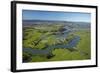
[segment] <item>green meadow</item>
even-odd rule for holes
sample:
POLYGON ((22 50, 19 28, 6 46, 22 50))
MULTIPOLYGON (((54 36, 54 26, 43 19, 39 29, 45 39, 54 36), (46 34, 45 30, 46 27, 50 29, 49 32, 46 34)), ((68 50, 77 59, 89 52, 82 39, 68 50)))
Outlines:
POLYGON ((62 61, 73 60, 71 61, 76 60, 84 60, 91 59, 91 43, 90 39, 91 35, 90 33, 91 33, 89 29, 80 29, 76 31, 70 31, 69 33, 65 33, 68 35, 64 35, 64 34, 66 34, 61 32, 65 29, 62 28, 65 26, 61 25, 57 25, 58 24, 54 25, 45 25, 39 26, 41 25, 36 25, 29 27, 23 27, 23 50, 26 50, 24 51, 23 52, 23 62, 39 62, 56 61, 62 61), (70 43, 77 35, 80 39, 74 47, 69 48, 65 47, 63 48, 62 44, 63 45, 68 45, 68 43, 70 43), (29 51, 30 49, 33 50, 33 53, 29 51), (55 46, 60 46, 58 45, 62 46, 58 48, 55 46), (34 54, 34 49, 36 51, 35 53, 37 54, 34 54), (63 35, 65 36, 63 37, 62 37, 63 35), (27 51, 26 49, 27 47, 27 51), (61 35, 58 35, 59 34, 61 35))

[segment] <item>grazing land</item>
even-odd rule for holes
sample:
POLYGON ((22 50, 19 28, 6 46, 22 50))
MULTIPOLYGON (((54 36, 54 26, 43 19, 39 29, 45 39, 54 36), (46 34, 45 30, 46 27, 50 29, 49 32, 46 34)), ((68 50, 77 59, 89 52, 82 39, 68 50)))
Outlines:
POLYGON ((84 60, 91 59, 91 40, 90 42, 91 36, 90 27, 90 23, 80 22, 75 22, 59 21, 48 21, 32 20, 23 20, 23 62, 42 62, 53 61, 76 60, 84 60))

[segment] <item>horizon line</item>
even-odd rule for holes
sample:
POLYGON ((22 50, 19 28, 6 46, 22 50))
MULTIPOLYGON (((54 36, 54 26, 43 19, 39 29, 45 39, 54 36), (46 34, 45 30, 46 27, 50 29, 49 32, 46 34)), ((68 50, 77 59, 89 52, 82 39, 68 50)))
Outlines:
MULTIPOLYGON (((36 21, 59 21, 60 23, 60 21, 67 22, 80 22, 91 23, 91 22, 79 21, 69 21, 65 20, 67 21, 59 20, 42 20, 36 19, 36 21)), ((23 21, 27 20, 25 21, 30 20, 33 21, 31 20, 35 21, 34 19, 26 19, 28 20, 25 19, 21 21, 23 21)))

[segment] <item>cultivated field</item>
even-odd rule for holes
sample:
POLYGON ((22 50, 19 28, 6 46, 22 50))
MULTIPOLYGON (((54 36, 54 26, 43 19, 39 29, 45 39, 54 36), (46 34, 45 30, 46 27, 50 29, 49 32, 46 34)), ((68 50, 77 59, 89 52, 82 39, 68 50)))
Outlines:
POLYGON ((40 23, 42 24, 31 25, 27 26, 23 26, 23 62, 37 62, 54 61, 75 60, 83 60, 90 59, 91 57, 91 46, 90 42, 91 44, 90 37, 91 37, 90 35, 91 31, 90 33, 90 28, 87 28, 83 27, 85 28, 78 27, 78 24, 77 27, 73 27, 73 25, 68 26, 70 25, 60 24, 46 24, 40 23))

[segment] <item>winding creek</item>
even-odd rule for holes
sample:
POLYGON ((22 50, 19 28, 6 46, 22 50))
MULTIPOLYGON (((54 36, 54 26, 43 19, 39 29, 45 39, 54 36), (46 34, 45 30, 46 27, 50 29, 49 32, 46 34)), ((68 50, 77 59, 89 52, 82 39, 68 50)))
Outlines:
POLYGON ((69 43, 63 45, 59 45, 49 46, 45 49, 43 50, 28 48, 23 48, 24 53, 25 52, 28 52, 32 54, 33 55, 43 54, 47 55, 51 55, 52 54, 52 50, 56 48, 57 49, 61 48, 64 49, 64 48, 68 49, 72 49, 77 46, 78 42, 79 42, 80 38, 79 36, 75 36, 69 43))
MULTIPOLYGON (((74 38, 67 43, 66 44, 62 44, 58 45, 60 44, 57 45, 47 46, 46 49, 41 50, 37 49, 27 48, 23 48, 23 52, 27 52, 33 55, 42 55, 40 54, 48 55, 52 55, 52 50, 61 48, 64 49, 64 48, 69 49, 74 49, 74 46, 75 48, 80 40, 80 37, 79 36, 75 36, 74 38)), ((69 33, 70 33, 75 31, 69 30, 66 28, 66 30, 61 33, 57 34, 54 34, 57 38, 62 39, 66 38, 69 33)), ((44 34, 41 38, 41 39, 45 38, 45 36, 44 34)))

